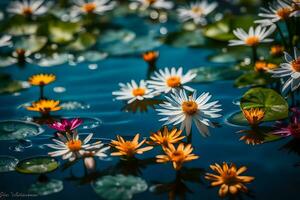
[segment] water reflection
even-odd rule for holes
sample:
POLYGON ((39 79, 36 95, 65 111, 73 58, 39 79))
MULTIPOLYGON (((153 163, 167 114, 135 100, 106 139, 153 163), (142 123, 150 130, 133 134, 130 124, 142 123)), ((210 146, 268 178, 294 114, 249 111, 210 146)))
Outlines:
POLYGON ((135 101, 129 104, 127 104, 120 110, 124 111, 133 112, 133 113, 140 112, 147 112, 149 108, 154 109, 155 107, 155 105, 157 105, 163 102, 163 100, 157 99, 145 99, 141 101, 135 101))
POLYGON ((188 182, 193 183, 203 184, 203 183, 200 177, 204 174, 204 170, 201 168, 187 168, 183 167, 180 171, 177 171, 175 179, 173 181, 165 183, 159 182, 154 182, 154 185, 150 187, 150 191, 155 193, 159 195, 166 193, 167 193, 168 197, 168 200, 174 200, 178 199, 183 200, 187 199, 187 194, 189 193, 193 193, 193 192, 187 185, 188 182))

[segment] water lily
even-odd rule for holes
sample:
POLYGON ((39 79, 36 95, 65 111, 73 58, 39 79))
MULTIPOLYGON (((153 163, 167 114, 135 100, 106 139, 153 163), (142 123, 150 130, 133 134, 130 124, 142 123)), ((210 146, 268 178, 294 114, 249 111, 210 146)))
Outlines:
POLYGON ((150 140, 152 140, 148 143, 153 144, 161 145, 164 147, 168 147, 169 144, 173 144, 178 142, 182 140, 182 139, 186 137, 181 135, 182 131, 183 130, 178 130, 175 128, 174 128, 169 131, 167 127, 168 126, 164 126, 163 131, 160 131, 160 130, 155 133, 152 133, 150 137, 150 140))
POLYGON ((132 79, 131 83, 124 84, 122 83, 119 84, 120 88, 120 90, 118 91, 114 91, 112 94, 116 96, 117 96, 116 99, 121 100, 127 100, 128 104, 129 104, 137 100, 141 101, 142 100, 152 98, 155 96, 152 93, 153 90, 148 88, 147 83, 143 80, 140 81, 139 85, 133 80, 132 79))
POLYGON ((8 12, 13 14, 17 14, 26 16, 37 15, 42 15, 46 13, 48 11, 52 4, 51 2, 47 2, 47 4, 45 0, 25 0, 21 1, 13 1, 9 6, 7 9, 8 12))
POLYGON ((115 1, 105 0, 73 0, 74 4, 75 4, 72 9, 72 11, 74 15, 85 14, 96 13, 94 14, 102 15, 106 12, 113 9, 116 5, 116 3, 115 1))
POLYGON ((252 126, 257 126, 263 119, 265 115, 265 113, 264 109, 260 108, 251 108, 249 109, 242 109, 242 111, 249 124, 252 126))
POLYGON ((300 54, 295 46, 294 51, 294 57, 293 57, 289 54, 286 52, 284 52, 286 62, 281 64, 280 63, 280 67, 269 72, 273 74, 273 77, 282 78, 288 78, 286 82, 284 83, 282 88, 282 92, 284 92, 290 87, 292 92, 298 89, 300 85, 300 54))
POLYGON ((194 20, 192 21, 196 24, 203 24, 205 25, 207 23, 206 16, 210 14, 213 10, 214 11, 218 4, 215 2, 210 3, 205 0, 204 0, 200 2, 199 1, 191 3, 187 6, 181 7, 177 9, 178 13, 179 19, 184 22, 190 20, 194 20))
POLYGON ((279 122, 278 121, 275 125, 275 130, 273 133, 273 134, 282 136, 283 137, 287 137, 291 136, 295 138, 300 138, 300 123, 299 119, 300 119, 299 111, 297 108, 293 108, 292 110, 292 114, 291 119, 289 123, 279 122))
POLYGON ((190 82, 196 77, 196 73, 189 71, 185 74, 183 74, 183 68, 181 67, 177 69, 177 71, 174 67, 170 69, 168 68, 163 69, 165 70, 160 69, 160 70, 154 72, 154 75, 146 82, 149 84, 149 88, 154 89, 154 93, 156 94, 174 92, 179 89, 182 89, 190 91, 194 91, 194 89, 186 85, 186 84, 190 82))
POLYGON ((233 164, 228 165, 225 161, 221 167, 219 164, 210 165, 210 167, 213 171, 217 173, 217 174, 206 173, 205 179, 212 181, 211 186, 220 186, 219 192, 219 196, 221 197, 225 197, 229 194, 234 195, 241 191, 242 192, 247 192, 248 190, 246 186, 243 184, 251 182, 255 179, 251 176, 242 176, 240 175, 248 169, 244 166, 238 168, 233 164))
POLYGON ((55 81, 56 77, 55 75, 51 74, 37 74, 35 75, 34 75, 30 77, 29 77, 28 81, 31 85, 38 86, 42 86, 47 85, 55 81))
POLYGON ((48 115, 51 112, 57 111, 62 109, 61 108, 59 105, 60 102, 55 100, 50 100, 42 99, 38 101, 32 103, 31 106, 27 106, 26 108, 27 110, 39 112, 44 115, 48 115))
POLYGON ((175 170, 179 170, 181 169, 184 162, 188 162, 192 160, 198 159, 198 156, 192 153, 193 149, 191 145, 191 144, 184 145, 183 143, 180 143, 176 149, 173 144, 169 144, 169 146, 163 149, 165 154, 166 155, 158 155, 156 156, 158 164, 159 163, 172 162, 173 166, 173 167, 175 170))
POLYGON ((164 125, 171 124, 176 125, 181 123, 181 130, 185 129, 188 136, 191 132, 192 122, 194 122, 199 132, 205 137, 209 135, 208 125, 214 127, 213 123, 208 118, 217 118, 222 116, 217 113, 221 111, 220 106, 217 101, 210 102, 208 103, 212 96, 208 93, 202 93, 198 98, 195 91, 192 95, 188 97, 184 90, 179 90, 181 91, 175 93, 168 97, 166 102, 159 105, 163 108, 159 109, 156 109, 160 115, 167 116, 159 121, 166 121, 164 125))
POLYGON ((77 132, 74 132, 71 137, 68 133, 67 136, 65 136, 59 133, 56 135, 58 135, 58 139, 53 139, 54 144, 47 144, 47 146, 51 148, 57 150, 53 152, 49 152, 48 154, 53 157, 62 156, 62 159, 66 159, 70 161, 74 161, 74 160, 83 156, 87 156, 88 152, 92 153, 94 154, 92 155, 100 158, 108 156, 104 153, 111 147, 104 147, 104 144, 99 141, 98 141, 94 143, 89 143, 93 136, 92 132, 91 134, 90 134, 82 141, 79 137, 77 132))
POLYGON ((139 5, 141 8, 142 9, 152 8, 157 9, 164 9, 168 10, 173 8, 174 4, 172 1, 162 0, 135 0, 139 5))
POLYGON ((61 121, 56 121, 49 125, 49 127, 50 127, 58 131, 63 132, 69 132, 74 130, 83 123, 83 120, 82 120, 78 118, 75 118, 70 120, 66 119, 61 119, 61 121))

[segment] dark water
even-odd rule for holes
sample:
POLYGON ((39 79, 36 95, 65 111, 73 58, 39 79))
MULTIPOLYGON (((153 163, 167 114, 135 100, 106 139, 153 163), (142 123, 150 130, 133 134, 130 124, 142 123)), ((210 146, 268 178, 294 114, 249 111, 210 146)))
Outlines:
MULTIPOLYGON (((97 128, 79 131, 83 133, 94 132, 96 137, 114 139, 117 134, 129 136, 139 133, 145 137, 161 128, 160 118, 154 110, 150 108, 147 113, 139 113, 125 112, 120 109, 125 105, 120 101, 114 101, 111 91, 118 90, 118 82, 127 82, 132 79, 137 80, 146 79, 147 67, 141 57, 127 56, 125 57, 110 57, 105 60, 97 62, 98 67, 95 71, 88 68, 89 63, 83 62, 76 66, 70 66, 66 64, 60 66, 45 68, 29 64, 24 68, 13 66, 1 69, 1 72, 9 73, 16 79, 25 80, 31 75, 37 73, 54 73, 57 77, 57 81, 46 87, 46 95, 54 99, 79 101, 91 106, 87 109, 79 109, 71 111, 63 110, 55 114, 66 117, 89 117, 101 119, 102 124, 97 128), (67 90, 61 94, 53 91, 53 87, 63 87, 67 90)), ((220 100, 223 110, 220 128, 211 129, 211 137, 203 138, 193 126, 193 144, 195 153, 201 157, 184 165, 188 168, 195 168, 202 172, 209 171, 209 165, 214 163, 233 162, 239 166, 244 165, 248 167, 247 175, 254 176, 255 180, 247 185, 254 199, 271 199, 275 200, 292 199, 298 199, 300 182, 299 155, 290 149, 290 139, 283 139, 275 142, 252 146, 238 140, 241 135, 235 132, 246 128, 231 125, 226 122, 226 117, 238 109, 232 102, 242 95, 244 91, 234 88, 232 81, 220 81, 208 84, 190 84, 199 92, 210 92, 215 100, 220 100)), ((60 169, 48 174, 48 177, 57 179, 64 180, 64 188, 62 192, 35 198, 44 199, 101 199, 96 194, 89 183, 81 185, 80 181, 84 176, 83 164, 80 162, 65 172, 60 169)), ((206 60, 207 56, 213 54, 215 50, 203 49, 177 48, 166 46, 162 46, 157 49, 160 53, 158 64, 159 68, 168 67, 176 67, 183 66, 185 71, 203 65, 213 65, 206 60)), ((13 119, 24 119, 24 116, 32 117, 39 115, 17 107, 21 104, 35 100, 38 95, 38 89, 33 87, 21 92, 19 96, 9 95, 2 95, 0 102, 0 120, 13 119)), ((33 147, 25 149, 22 153, 9 150, 9 146, 13 145, 15 141, 0 141, 0 154, 13 156, 21 160, 28 157, 40 155, 46 155, 49 149, 41 149, 40 145, 51 142, 49 138, 53 132, 45 126, 46 130, 43 134, 32 139, 33 147)), ((0 173, 0 192, 21 192, 26 193, 30 185, 36 182, 37 176, 33 175, 26 175, 15 172, 0 173)), ((151 164, 140 170, 139 176, 146 180, 149 186, 155 183, 167 183, 175 180, 176 174, 172 168, 171 164, 151 164)), ((185 193, 187 199, 218 199, 217 188, 211 188, 202 173, 199 177, 199 182, 184 181, 190 192, 185 193)), ((168 199, 167 192, 159 195, 148 191, 134 195, 134 199, 168 199)), ((119 158, 114 158, 110 161, 97 161, 97 168, 99 172, 114 168, 119 162, 119 158)), ((155 149, 139 157, 143 159, 154 157, 160 150, 155 149)), ((245 194, 242 198, 249 199, 245 194)))

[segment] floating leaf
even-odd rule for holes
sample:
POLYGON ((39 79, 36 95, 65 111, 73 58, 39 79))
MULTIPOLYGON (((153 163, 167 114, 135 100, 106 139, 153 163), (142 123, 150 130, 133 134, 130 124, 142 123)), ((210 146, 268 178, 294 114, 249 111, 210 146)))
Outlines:
POLYGON ((235 37, 232 33, 232 32, 229 25, 229 20, 222 20, 212 24, 211 24, 205 27, 203 33, 205 36, 216 40, 227 41, 231 39, 234 39, 235 37))
POLYGON ((194 30, 192 31, 188 31, 176 32, 168 34, 166 39, 165 37, 164 41, 165 43, 176 47, 198 46, 202 46, 206 44, 206 40, 201 31, 202 30, 194 30))
POLYGON ((104 32, 100 37, 99 44, 104 44, 116 42, 129 42, 135 39, 136 38, 136 34, 133 32, 129 30, 111 30, 104 32))
POLYGON ((68 49, 78 51, 84 50, 89 48, 95 44, 96 43, 96 39, 95 35, 94 35, 90 33, 81 33, 76 40, 68 46, 68 49))
POLYGON ((147 187, 148 187, 146 182, 142 179, 138 177, 132 176, 127 176, 119 174, 115 176, 105 176, 97 180, 92 186, 96 193, 102 198, 109 200, 128 200, 132 199, 134 194, 146 191, 147 187))
POLYGON ((53 180, 48 180, 45 182, 38 182, 34 184, 31 185, 28 191, 29 193, 38 195, 43 196, 59 192, 63 190, 63 182, 59 180, 51 179, 53 180))
POLYGON ((0 156, 0 172, 5 172, 14 171, 15 169, 15 167, 19 161, 17 158, 10 156, 0 156))
POLYGON ((66 53, 59 54, 55 53, 50 56, 44 57, 40 59, 37 63, 37 65, 44 67, 48 67, 60 65, 65 63, 68 62, 69 58, 69 55, 66 53))
POLYGON ((23 85, 21 81, 13 80, 12 80, 10 76, 6 74, 0 74, 0 94, 11 93, 17 92, 21 90, 25 89, 25 85, 23 85))
POLYGON ((212 82, 220 80, 232 80, 239 76, 242 73, 234 67, 222 67, 224 66, 216 67, 217 66, 213 67, 209 66, 210 67, 201 67, 194 69, 192 69, 193 72, 197 74, 197 75, 193 81, 194 82, 212 82))
POLYGON ((25 121, 13 120, 7 120, 3 121, 0 121, 0 140, 7 140, 24 139, 24 138, 36 136, 40 134, 44 131, 41 127, 41 126, 35 123, 25 121))
POLYGON ((257 86, 261 86, 265 85, 270 84, 276 81, 276 79, 272 78, 270 74, 257 72, 252 71, 247 73, 246 73, 242 75, 236 79, 234 84, 235 86, 240 88, 245 87, 257 86))
POLYGON ((65 22, 59 21, 57 22, 50 22, 48 29, 49 29, 49 36, 51 41, 58 43, 64 43, 69 42, 74 39, 74 34, 80 30, 80 25, 79 23, 65 22))
POLYGON ((263 108, 265 111, 265 116, 263 120, 264 121, 270 121, 282 119, 288 117, 288 104, 286 100, 279 94, 275 91, 271 89, 265 88, 254 88, 249 90, 243 95, 243 96, 241 100, 241 108, 245 109, 256 108, 263 108))
POLYGON ((18 49, 26 49, 26 51, 32 52, 30 53, 36 52, 43 48, 47 42, 47 38, 46 37, 38 36, 30 36, 28 37, 24 37, 19 40, 15 43, 15 48, 18 49))
POLYGON ((90 105, 83 102, 76 101, 72 101, 72 100, 70 101, 62 101, 60 105, 64 110, 72 110, 83 109, 83 110, 91 108, 90 107, 90 105))
POLYGON ((104 53, 96 51, 88 51, 81 54, 81 57, 82 55, 84 59, 89 62, 96 62, 104 59, 107 58, 108 54, 106 53, 104 53))
POLYGON ((28 174, 40 174, 50 172, 55 170, 58 168, 59 164, 55 159, 47 156, 40 156, 38 157, 28 158, 21 161, 17 164, 16 169, 17 172, 28 174))
POLYGON ((6 67, 17 63, 17 59, 16 59, 12 57, 8 57, 10 56, 6 57, 0 56, 0 61, 1 59, 0 66, 1 67, 6 67))
POLYGON ((27 24, 16 24, 12 26, 10 26, 6 32, 11 35, 16 36, 28 35, 32 35, 36 33, 38 29, 38 25, 33 23, 29 23, 27 24))

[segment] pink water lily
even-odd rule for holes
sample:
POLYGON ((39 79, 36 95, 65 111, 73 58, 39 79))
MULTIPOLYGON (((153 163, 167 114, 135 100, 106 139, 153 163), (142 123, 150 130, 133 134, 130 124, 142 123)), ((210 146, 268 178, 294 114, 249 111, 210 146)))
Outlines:
POLYGON ((75 129, 83 123, 83 120, 82 120, 78 118, 75 118, 71 120, 63 119, 62 118, 60 122, 58 121, 54 122, 48 126, 58 131, 63 132, 71 131, 75 129))
POLYGON ((279 135, 285 137, 292 136, 296 138, 300 138, 300 122, 299 117, 300 119, 299 110, 298 108, 293 108, 291 109, 292 113, 291 119, 289 123, 290 124, 282 123, 284 122, 279 122, 276 124, 276 128, 279 129, 275 131, 274 134, 279 135))

